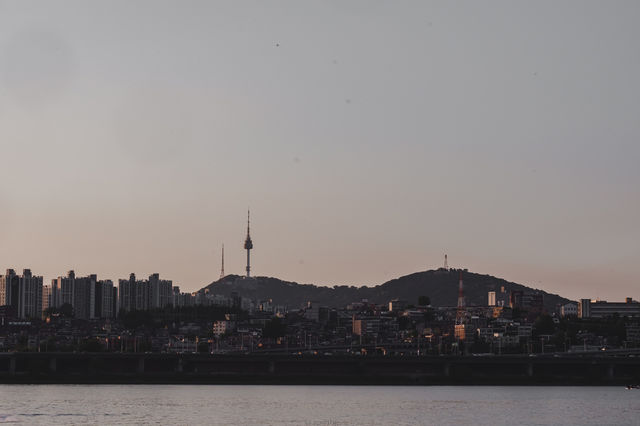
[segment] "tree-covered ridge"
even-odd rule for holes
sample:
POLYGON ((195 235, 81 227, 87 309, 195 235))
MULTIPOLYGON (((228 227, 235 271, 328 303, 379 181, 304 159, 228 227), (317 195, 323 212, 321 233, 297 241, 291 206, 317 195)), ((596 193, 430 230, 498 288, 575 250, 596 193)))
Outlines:
MULTIPOLYGON (((296 308, 312 301, 331 307, 339 308, 351 303, 366 299, 370 302, 378 304, 386 303, 393 299, 401 299, 417 305, 419 296, 427 295, 434 306, 457 306, 459 270, 445 270, 441 269, 419 272, 404 276, 373 287, 359 287, 343 285, 331 287, 285 281, 270 277, 255 277, 248 279, 235 275, 231 275, 210 284, 203 289, 215 294, 230 296, 234 291, 241 296, 257 300, 273 299, 275 304, 296 308)), ((547 310, 554 310, 556 305, 570 302, 566 298, 488 275, 477 274, 463 270, 464 294, 467 305, 487 306, 487 292, 492 291, 499 292, 503 286, 507 294, 511 291, 523 291, 524 293, 539 292, 544 294, 544 303, 547 310)))

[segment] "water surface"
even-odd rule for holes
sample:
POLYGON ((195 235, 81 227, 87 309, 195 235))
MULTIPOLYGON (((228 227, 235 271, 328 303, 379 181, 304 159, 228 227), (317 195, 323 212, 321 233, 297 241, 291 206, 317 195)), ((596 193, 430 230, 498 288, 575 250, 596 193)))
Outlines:
POLYGON ((423 424, 444 425, 627 425, 640 424, 640 390, 629 391, 622 387, 466 387, 298 386, 148 385, 0 385, 0 420, 26 424, 202 424, 225 425, 353 425, 423 424))

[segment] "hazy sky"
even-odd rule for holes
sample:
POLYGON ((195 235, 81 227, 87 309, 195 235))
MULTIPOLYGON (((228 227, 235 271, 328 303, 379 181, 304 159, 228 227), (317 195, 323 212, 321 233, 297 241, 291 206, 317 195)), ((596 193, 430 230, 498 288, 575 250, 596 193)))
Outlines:
POLYGON ((226 273, 244 273, 247 206, 252 210, 252 273, 320 284, 374 285, 405 274, 440 267, 447 252, 452 266, 487 273, 573 298, 640 299, 637 267, 640 261, 640 3, 636 1, 435 2, 419 1, 228 1, 0 1, 0 268, 31 269, 48 280, 69 270, 114 279, 157 272, 186 291, 196 290, 220 276, 220 245, 225 243, 226 273))

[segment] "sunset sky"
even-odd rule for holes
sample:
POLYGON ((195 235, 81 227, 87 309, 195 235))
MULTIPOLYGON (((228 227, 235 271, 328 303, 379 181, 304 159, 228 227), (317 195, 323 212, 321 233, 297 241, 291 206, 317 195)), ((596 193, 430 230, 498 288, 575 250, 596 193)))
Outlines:
POLYGON ((219 277, 221 244, 225 243, 226 273, 244 274, 247 207, 252 209, 252 273, 305 283, 373 285, 410 273, 441 267, 446 252, 451 266, 486 273, 572 298, 639 299, 640 225, 640 3, 634 1, 438 2, 416 1, 102 1, 0 1, 0 270, 30 268, 48 282, 70 269, 112 280, 157 272, 185 291, 195 291, 219 277))

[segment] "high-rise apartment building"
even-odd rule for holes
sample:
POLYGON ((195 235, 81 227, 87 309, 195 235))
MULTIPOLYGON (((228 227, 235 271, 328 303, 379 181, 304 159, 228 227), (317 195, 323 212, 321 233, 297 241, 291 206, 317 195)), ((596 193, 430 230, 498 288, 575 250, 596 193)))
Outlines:
POLYGON ((118 291, 119 310, 125 311, 140 310, 159 309, 174 304, 174 298, 172 281, 160 279, 157 273, 150 275, 148 280, 137 280, 135 274, 131 273, 128 280, 123 279, 119 280, 118 291))
POLYGON ((94 310, 95 318, 112 318, 116 316, 117 310, 116 311, 117 299, 116 295, 117 288, 114 288, 113 282, 110 280, 101 280, 96 283, 95 289, 94 310))
POLYGON ((17 275, 13 269, 8 269, 5 275, 0 277, 0 305, 11 306, 16 314, 20 318, 40 318, 42 314, 42 286, 43 280, 41 276, 33 276, 30 269, 24 269, 21 276, 17 275))
POLYGON ((149 276, 148 285, 148 295, 149 297, 147 305, 147 309, 159 309, 167 306, 173 304, 172 281, 160 279, 158 272, 149 276))
POLYGON ((42 295, 43 277, 39 276, 33 276, 30 269, 25 269, 22 276, 20 277, 19 292, 18 315, 21 318, 41 318, 42 314, 42 295))
POLYGON ((111 318, 116 316, 117 310, 117 288, 114 288, 112 280, 98 280, 97 275, 93 274, 83 277, 76 277, 74 271, 69 271, 66 277, 62 277, 52 280, 50 302, 50 306, 58 308, 65 304, 70 304, 73 308, 75 317, 81 319, 111 318))
POLYGON ((13 269, 7 269, 5 275, 0 276, 0 306, 12 306, 17 307, 19 298, 19 277, 13 269))
POLYGON ((136 295, 137 283, 135 274, 131 273, 128 280, 120 278, 118 288, 119 311, 126 311, 124 312, 132 311, 137 309, 137 299, 136 295))
POLYGON ((65 304, 68 304, 73 306, 75 298, 75 272, 71 269, 65 277, 59 277, 52 280, 51 287, 51 306, 57 308, 58 308, 65 304))
POLYGON ((95 292, 97 283, 97 276, 93 274, 85 277, 76 277, 74 285, 74 292, 73 303, 75 318, 82 319, 91 319, 96 318, 95 311, 95 304, 96 296, 95 292))

